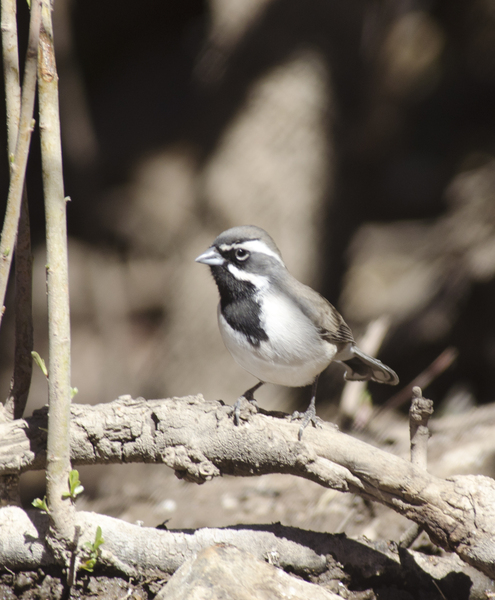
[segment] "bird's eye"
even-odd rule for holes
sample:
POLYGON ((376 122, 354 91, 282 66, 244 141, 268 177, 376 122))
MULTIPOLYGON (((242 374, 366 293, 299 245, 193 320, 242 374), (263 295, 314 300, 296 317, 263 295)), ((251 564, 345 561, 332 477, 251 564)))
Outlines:
POLYGON ((243 248, 237 248, 235 251, 235 258, 240 261, 245 261, 249 256, 249 252, 243 248))

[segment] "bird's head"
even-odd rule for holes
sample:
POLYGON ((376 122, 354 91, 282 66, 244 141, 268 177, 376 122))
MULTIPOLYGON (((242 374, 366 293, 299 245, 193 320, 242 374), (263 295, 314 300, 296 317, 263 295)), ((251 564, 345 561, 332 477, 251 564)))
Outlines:
POLYGON ((229 229, 220 234, 206 251, 196 258, 196 261, 208 265, 217 284, 221 295, 227 292, 241 292, 246 289, 253 289, 260 290, 267 286, 270 280, 279 272, 286 269, 279 250, 273 240, 266 231, 256 226, 240 226, 229 229))

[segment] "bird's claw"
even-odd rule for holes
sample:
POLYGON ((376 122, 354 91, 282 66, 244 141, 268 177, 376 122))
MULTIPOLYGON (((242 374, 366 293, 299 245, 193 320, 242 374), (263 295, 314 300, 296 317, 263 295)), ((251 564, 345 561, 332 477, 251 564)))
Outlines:
POLYGON ((316 414, 314 407, 310 407, 304 412, 295 411, 290 418, 291 422, 297 420, 302 420, 302 422, 298 434, 298 440, 301 441, 305 429, 311 422, 315 428, 322 428, 322 421, 316 414))
POLYGON ((231 406, 228 412, 229 416, 233 414, 234 418, 234 422, 237 427, 240 423, 240 419, 241 407, 243 401, 249 401, 250 405, 254 407, 255 411, 258 411, 258 407, 255 399, 251 395, 251 397, 244 395, 239 397, 235 403, 232 407, 231 406))

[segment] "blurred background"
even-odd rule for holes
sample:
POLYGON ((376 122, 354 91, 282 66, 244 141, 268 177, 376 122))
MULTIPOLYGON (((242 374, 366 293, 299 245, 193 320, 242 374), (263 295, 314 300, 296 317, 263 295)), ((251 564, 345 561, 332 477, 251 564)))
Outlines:
MULTIPOLYGON (((371 321, 387 315, 390 324, 378 356, 398 373, 404 386, 426 370, 447 347, 457 349, 457 360, 434 378, 424 394, 434 400, 436 409, 458 410, 494 400, 495 384, 495 5, 494 0, 167 0, 56 1, 54 15, 60 95, 69 234, 72 336, 72 379, 79 403, 106 403, 123 394, 155 398, 201 393, 209 400, 221 399, 230 404, 255 381, 225 351, 216 324, 217 291, 207 269, 193 261, 224 228, 251 223, 265 228, 276 241, 292 274, 323 293, 344 315, 358 339, 371 321)), ((213 482, 202 488, 176 481, 166 467, 114 466, 81 470, 87 492, 80 505, 153 525, 169 517, 175 527, 272 520, 324 529, 332 525, 316 509, 332 502, 319 487, 289 478, 213 482), (300 494, 309 496, 295 511, 273 513, 274 499, 285 497, 289 506, 300 494), (212 511, 193 508, 198 500, 212 511), (321 521, 308 518, 308 507, 321 521)), ((44 228, 38 138, 33 136, 28 185, 35 262, 34 285, 35 350, 47 359, 44 228)), ((11 289, 0 337, 0 392, 6 398, 12 371, 13 347, 12 293, 11 289)), ((306 406, 310 393, 265 385, 257 395, 262 407, 287 411, 306 406)), ((332 365, 321 380, 317 408, 322 417, 335 414, 343 384, 341 369, 332 365)), ((47 402, 46 381, 36 367, 27 413, 47 402)), ((42 473, 25 483, 25 501, 41 493, 42 473)), ((396 390, 369 386, 375 405, 382 405, 396 390)), ((6 198, 8 184, 6 151, 0 165, 0 198, 6 198)), ((18 4, 21 38, 25 46, 28 14, 25 1, 18 4)))

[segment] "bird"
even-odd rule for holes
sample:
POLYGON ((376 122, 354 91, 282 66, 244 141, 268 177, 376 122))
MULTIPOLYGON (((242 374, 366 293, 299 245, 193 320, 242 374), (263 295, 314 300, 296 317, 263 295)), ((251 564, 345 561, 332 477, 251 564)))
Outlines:
POLYGON ((346 368, 344 379, 354 381, 374 381, 395 386, 399 381, 397 374, 382 362, 360 350, 356 344, 351 330, 335 307, 320 294, 291 275, 284 262, 281 253, 271 236, 263 229, 254 225, 244 225, 230 228, 218 235, 209 248, 194 260, 209 266, 220 296, 217 313, 219 330, 225 346, 239 365, 258 379, 258 383, 242 394, 232 408, 235 424, 239 425, 241 404, 244 398, 257 408, 254 394, 265 382, 290 387, 312 386, 309 406, 304 413, 295 412, 291 417, 301 421, 298 437, 300 441, 309 422, 318 427, 320 421, 316 415, 316 394, 319 375, 333 362, 341 362, 346 368))

